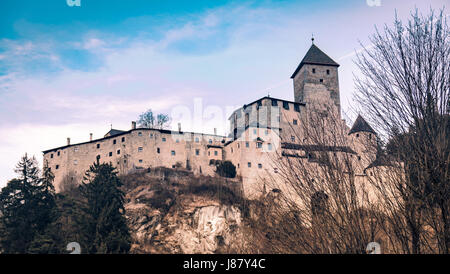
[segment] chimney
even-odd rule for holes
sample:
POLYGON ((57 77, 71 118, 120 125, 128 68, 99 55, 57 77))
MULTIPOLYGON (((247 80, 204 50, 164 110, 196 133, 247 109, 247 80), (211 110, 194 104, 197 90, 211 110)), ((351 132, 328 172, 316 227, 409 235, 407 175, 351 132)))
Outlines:
POLYGON ((67 138, 67 144, 69 147, 70 143, 70 138, 67 138))
POLYGON ((214 135, 217 135, 217 128, 214 128, 214 135))
POLYGON ((94 140, 93 139, 93 133, 90 133, 90 141, 94 140))
POLYGON ((133 121, 131 123, 131 129, 136 129, 136 123, 137 122, 133 121))
POLYGON ((178 123, 178 131, 181 132, 181 123, 178 123))

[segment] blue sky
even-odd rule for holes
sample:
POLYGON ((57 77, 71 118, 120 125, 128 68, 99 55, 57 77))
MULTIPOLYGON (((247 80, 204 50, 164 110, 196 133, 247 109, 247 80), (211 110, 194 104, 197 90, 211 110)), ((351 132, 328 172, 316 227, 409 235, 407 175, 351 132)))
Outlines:
MULTIPOLYGON (((171 114, 176 107, 193 108, 194 98, 206 108, 221 108, 228 111, 266 95, 293 100, 292 82, 289 78, 311 44, 310 37, 314 33, 316 45, 341 64, 339 77, 344 116, 350 124, 355 112, 352 108, 353 74, 359 74, 352 60, 361 43, 366 45, 375 25, 391 24, 396 9, 400 18, 404 18, 416 7, 425 14, 430 8, 441 9, 447 1, 407 0, 380 0, 380 6, 370 5, 377 0, 319 1, 235 1, 205 0, 201 1, 81 0, 81 7, 69 7, 64 0, 0 0, 0 155, 0 187, 14 176, 13 169, 21 154, 27 152, 42 160, 41 151, 65 144, 67 137, 72 137, 72 143, 87 141, 90 131, 98 139, 111 127, 128 130, 131 121, 148 108, 171 114)), ((221 117, 203 117, 207 121, 201 126, 183 123, 183 129, 210 132, 217 126, 220 134, 227 134, 226 113, 221 117)))

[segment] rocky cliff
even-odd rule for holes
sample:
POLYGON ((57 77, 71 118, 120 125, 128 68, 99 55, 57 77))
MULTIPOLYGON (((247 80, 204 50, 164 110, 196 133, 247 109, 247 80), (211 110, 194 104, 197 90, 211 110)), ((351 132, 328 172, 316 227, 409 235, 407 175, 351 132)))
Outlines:
POLYGON ((245 250, 245 245, 243 223, 246 212, 246 200, 241 197, 240 183, 236 180, 226 179, 219 177, 195 176, 189 171, 160 168, 148 170, 122 178, 126 189, 126 213, 133 240, 131 253, 233 253, 245 250))

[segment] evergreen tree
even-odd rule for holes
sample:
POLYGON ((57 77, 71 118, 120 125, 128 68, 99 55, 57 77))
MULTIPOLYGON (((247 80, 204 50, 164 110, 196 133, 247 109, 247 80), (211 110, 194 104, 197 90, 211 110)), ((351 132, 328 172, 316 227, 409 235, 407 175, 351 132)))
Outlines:
POLYGON ((124 215, 125 211, 124 206, 124 192, 119 188, 123 185, 118 177, 114 167, 110 164, 100 164, 97 162, 92 165, 86 173, 80 188, 82 194, 86 201, 85 215, 83 214, 84 222, 84 226, 83 232, 84 234, 82 246, 86 247, 88 253, 125 253, 129 252, 131 239, 124 215))
POLYGON ((0 221, 2 224, 3 235, 0 240, 0 244, 4 253, 27 253, 30 246, 37 236, 44 234, 48 227, 55 219, 55 210, 56 206, 54 196, 54 192, 52 183, 53 179, 53 175, 48 168, 44 168, 44 175, 41 179, 39 175, 40 171, 35 157, 29 158, 26 153, 16 166, 15 172, 19 175, 18 178, 9 181, 6 187, 4 187, 0 193, 0 221))

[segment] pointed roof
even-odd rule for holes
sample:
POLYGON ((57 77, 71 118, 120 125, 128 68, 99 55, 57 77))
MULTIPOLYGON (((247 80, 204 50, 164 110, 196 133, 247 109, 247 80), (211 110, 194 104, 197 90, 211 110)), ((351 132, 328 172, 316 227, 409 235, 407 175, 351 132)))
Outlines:
POLYGON ((323 65, 334 66, 339 67, 339 64, 337 63, 321 50, 314 44, 312 44, 308 51, 290 78, 294 78, 295 76, 304 64, 323 65))
POLYGON ((350 135, 350 134, 358 132, 368 132, 376 134, 376 133, 371 126, 367 123, 363 117, 359 114, 353 125, 348 134, 350 135))
POLYGON ((124 131, 115 129, 111 129, 111 130, 107 132, 104 136, 104 137, 113 136, 126 132, 124 131))

